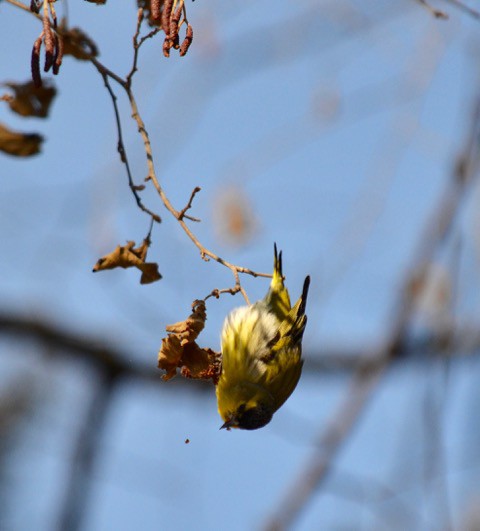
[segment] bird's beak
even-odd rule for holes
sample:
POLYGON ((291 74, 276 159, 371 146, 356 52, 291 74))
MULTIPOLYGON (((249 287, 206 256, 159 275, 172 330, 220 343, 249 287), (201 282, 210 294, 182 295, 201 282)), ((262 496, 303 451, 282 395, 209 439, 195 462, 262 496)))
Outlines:
POLYGON ((233 417, 229 419, 220 427, 220 431, 222 429, 226 429, 229 431, 232 427, 236 427, 236 423, 233 417))

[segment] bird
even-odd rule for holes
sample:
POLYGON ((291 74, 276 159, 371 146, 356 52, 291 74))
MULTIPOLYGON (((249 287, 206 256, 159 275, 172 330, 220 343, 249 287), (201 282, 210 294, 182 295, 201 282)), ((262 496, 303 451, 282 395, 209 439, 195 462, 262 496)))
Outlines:
POLYGON ((303 364, 302 355, 302 340, 307 321, 305 313, 310 280, 310 275, 305 278, 301 295, 292 308, 288 291, 284 284, 282 265, 282 252, 278 253, 274 243, 274 264, 271 284, 265 297, 253 304, 234 309, 225 319, 221 334, 222 353, 221 360, 221 372, 216 388, 218 411, 224 422, 220 429, 234 429, 255 430, 263 427, 270 422, 274 414, 285 402, 293 392, 300 378, 303 364))

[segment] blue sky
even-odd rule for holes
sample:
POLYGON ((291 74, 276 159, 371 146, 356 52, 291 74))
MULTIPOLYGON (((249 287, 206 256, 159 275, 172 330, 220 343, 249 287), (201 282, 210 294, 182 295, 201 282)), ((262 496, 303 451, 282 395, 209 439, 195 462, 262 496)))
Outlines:
MULTIPOLYGON (((284 251, 284 268, 292 297, 296 299, 306 274, 313 276, 304 346, 309 357, 330 349, 361 352, 384 339, 398 291, 417 250, 420 235, 437 204, 465 136, 478 87, 478 24, 446 3, 437 3, 451 15, 449 21, 434 20, 419 3, 408 0, 375 2, 199 1, 187 5, 196 40, 186 58, 163 58, 160 39, 145 44, 134 86, 151 139, 158 176, 175 207, 183 207, 195 185, 202 186, 191 213, 203 222, 192 227, 202 243, 230 261, 261 271, 271 271, 274 240, 284 251), (255 216, 257 229, 245 246, 234 246, 218 237, 218 198, 229 185, 241 190, 255 216)), ((113 109, 100 77, 91 65, 66 58, 56 82, 59 92, 48 121, 19 119, 1 105, 0 120, 18 129, 42 132, 46 137, 42 155, 26 161, 1 156, 0 231, 0 297, 3 309, 39 317, 117 345, 140 362, 154 365, 165 325, 187 317, 192 300, 234 283, 229 272, 217 264, 202 262, 195 248, 150 190, 143 193, 146 202, 161 214, 165 222, 154 230, 149 258, 158 261, 164 280, 142 287, 134 270, 90 273, 96 259, 128 239, 141 240, 148 230, 148 219, 137 210, 117 154, 113 109)), ((268 428, 252 433, 219 433, 214 393, 172 392, 166 386, 128 383, 119 387, 102 441, 86 523, 87 529, 191 529, 193 524, 205 529, 248 529, 261 527, 314 447, 315 435, 321 431, 345 389, 346 376, 308 374, 268 428)), ((465 414, 478 398, 473 386, 478 360, 463 360, 451 370, 447 388, 435 363, 395 369, 386 377, 367 414, 342 454, 327 490, 313 500, 298 524, 299 529, 351 527, 353 521, 366 530, 389 520, 396 507, 349 499, 344 488, 352 474, 369 491, 367 477, 400 490, 403 447, 411 462, 426 463, 421 441, 428 440, 422 403, 432 395, 450 393, 444 420, 452 509, 460 514, 470 497, 469 481, 478 481, 478 468, 466 466, 470 451, 475 464, 475 446, 467 432, 465 414), (410 420, 414 426, 413 441, 408 438, 410 420)), ((25 345, 1 341, 0 358, 5 387, 17 375, 32 374, 41 412, 23 427, 22 445, 11 460, 13 502, 27 495, 32 511, 23 515, 12 501, 12 529, 28 529, 34 520, 51 529, 66 480, 72 441, 96 383, 90 367, 70 362, 48 361, 38 376, 36 353, 25 353, 25 345)), ((70 24, 84 27, 99 45, 101 61, 117 73, 129 71, 135 14, 133 2, 103 7, 73 2, 69 6, 70 24)), ((41 28, 33 18, 3 2, 0 8, 0 79, 24 81, 28 78, 30 49, 41 28)), ((462 243, 458 313, 474 320, 478 314, 478 246, 474 190, 454 231, 462 243)), ((208 322, 199 342, 218 350, 222 319, 242 299, 225 296, 208 304, 208 322)), ((119 93, 126 145, 137 182, 147 174, 141 142, 123 96, 119 93)), ((407 506, 423 499, 424 515, 406 521, 420 529, 428 529, 436 507, 411 475, 400 498, 407 506)), ((269 282, 241 277, 252 301, 263 296, 269 282)), ((449 264, 450 244, 438 262, 449 264)))

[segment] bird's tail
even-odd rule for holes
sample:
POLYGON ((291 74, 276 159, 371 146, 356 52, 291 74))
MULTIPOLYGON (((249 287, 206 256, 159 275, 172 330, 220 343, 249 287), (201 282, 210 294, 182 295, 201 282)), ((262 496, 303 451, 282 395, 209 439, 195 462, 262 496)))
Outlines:
POLYGON ((308 294, 310 283, 310 276, 307 276, 304 281, 303 289, 302 290, 302 294, 300 298, 300 303, 298 313, 301 316, 305 314, 306 305, 308 294))
POLYGON ((282 256, 282 251, 278 252, 277 247, 275 242, 274 245, 274 262, 272 280, 270 289, 274 291, 281 291, 284 287, 283 277, 282 256))
POLYGON ((290 310, 291 306, 289 294, 284 284, 283 270, 282 265, 282 251, 278 252, 277 247, 275 242, 274 247, 274 262, 272 279, 269 290, 266 296, 265 301, 270 310, 281 320, 283 320, 290 310))
POLYGON ((309 287, 310 283, 310 276, 306 276, 304 283, 302 293, 296 303, 282 322, 279 331, 279 338, 287 337, 293 346, 294 345, 300 344, 303 336, 307 321, 307 317, 305 313, 309 287))

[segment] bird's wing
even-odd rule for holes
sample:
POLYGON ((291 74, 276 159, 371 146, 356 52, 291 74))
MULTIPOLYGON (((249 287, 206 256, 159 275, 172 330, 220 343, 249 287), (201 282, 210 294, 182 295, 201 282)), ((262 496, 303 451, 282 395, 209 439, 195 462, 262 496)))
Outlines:
POLYGON ((268 356, 262 360, 267 367, 264 373, 265 385, 277 399, 277 409, 281 406, 294 390, 300 377, 303 363, 301 358, 302 350, 301 343, 307 320, 305 309, 309 286, 310 278, 306 277, 301 296, 282 322, 276 334, 270 342, 268 356))

